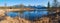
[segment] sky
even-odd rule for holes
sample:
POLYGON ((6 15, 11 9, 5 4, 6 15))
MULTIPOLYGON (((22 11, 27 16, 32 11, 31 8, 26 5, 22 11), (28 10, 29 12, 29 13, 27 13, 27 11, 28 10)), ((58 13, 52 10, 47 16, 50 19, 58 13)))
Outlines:
POLYGON ((4 6, 4 3, 7 3, 7 6, 19 5, 20 4, 29 5, 33 5, 31 6, 35 5, 38 5, 47 6, 48 1, 50 1, 50 5, 51 4, 53 0, 0 0, 0 6, 4 6))

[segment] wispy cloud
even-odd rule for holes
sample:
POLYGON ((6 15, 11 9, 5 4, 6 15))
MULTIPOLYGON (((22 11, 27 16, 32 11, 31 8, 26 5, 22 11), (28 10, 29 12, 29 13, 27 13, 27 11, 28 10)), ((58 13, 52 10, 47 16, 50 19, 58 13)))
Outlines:
MULTIPOLYGON (((42 5, 47 6, 47 2, 50 1, 52 3, 51 1, 53 0, 6 0, 7 5, 10 6, 19 4, 30 5, 28 4, 33 5, 42 5)), ((4 5, 5 0, 0 0, 0 6, 4 5)))

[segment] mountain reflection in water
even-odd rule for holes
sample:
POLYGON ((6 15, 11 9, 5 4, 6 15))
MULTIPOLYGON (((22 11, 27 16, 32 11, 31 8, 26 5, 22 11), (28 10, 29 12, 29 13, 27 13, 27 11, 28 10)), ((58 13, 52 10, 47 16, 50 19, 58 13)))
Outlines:
MULTIPOLYGON (((30 11, 32 12, 26 11, 22 14, 23 19, 25 16, 25 18, 29 18, 31 20, 37 17, 41 17, 43 14, 46 15, 47 15, 48 11, 43 11, 38 10, 34 11, 30 11)), ((16 17, 18 15, 22 15, 20 13, 16 12, 10 12, 6 14, 9 15, 11 17, 16 17)), ((44 10, 43 8, 42 10, 44 10)))

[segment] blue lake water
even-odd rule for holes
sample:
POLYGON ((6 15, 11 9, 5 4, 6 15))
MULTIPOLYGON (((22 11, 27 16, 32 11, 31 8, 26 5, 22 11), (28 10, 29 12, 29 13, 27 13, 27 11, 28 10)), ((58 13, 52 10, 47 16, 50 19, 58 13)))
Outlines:
POLYGON ((9 15, 11 17, 15 17, 19 14, 16 12, 8 12, 7 15, 9 15))
MULTIPOLYGON (((32 18, 35 19, 33 18, 39 17, 43 15, 47 15, 48 11, 34 11, 28 12, 30 11, 26 11, 22 14, 22 17, 28 18, 32 20, 32 18)), ((16 12, 10 12, 6 14, 9 15, 11 17, 16 17, 17 15, 21 15, 20 13, 16 12)))

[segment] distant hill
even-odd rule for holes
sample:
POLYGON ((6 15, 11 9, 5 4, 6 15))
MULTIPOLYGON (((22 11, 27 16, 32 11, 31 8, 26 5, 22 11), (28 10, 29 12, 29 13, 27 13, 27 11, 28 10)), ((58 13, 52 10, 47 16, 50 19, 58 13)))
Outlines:
POLYGON ((32 5, 27 6, 23 5, 15 5, 11 7, 22 8, 30 8, 41 9, 46 9, 46 7, 44 6, 39 5, 35 6, 30 6, 32 5))
POLYGON ((46 7, 45 6, 37 5, 37 7, 35 8, 40 9, 46 9, 46 7))

